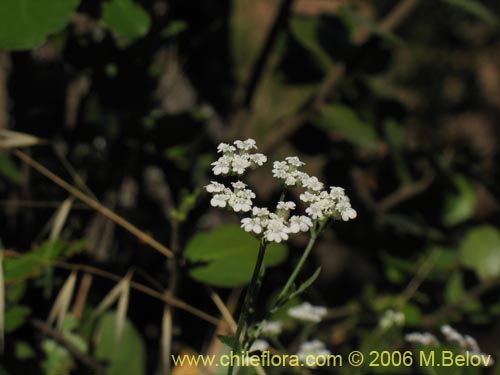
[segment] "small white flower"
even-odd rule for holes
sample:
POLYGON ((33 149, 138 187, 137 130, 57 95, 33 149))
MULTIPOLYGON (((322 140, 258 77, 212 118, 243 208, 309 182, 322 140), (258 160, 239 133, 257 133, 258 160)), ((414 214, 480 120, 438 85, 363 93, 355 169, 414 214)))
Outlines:
POLYGON ((421 333, 417 332, 412 332, 414 333, 409 333, 405 335, 405 340, 410 343, 423 345, 426 346, 437 346, 439 343, 435 336, 428 332, 421 333))
POLYGON ((218 153, 228 153, 236 151, 236 149, 234 146, 224 143, 220 143, 217 148, 218 153))
POLYGON ((265 234, 266 241, 280 243, 287 240, 288 238, 289 229, 285 226, 281 218, 270 219, 267 224, 267 228, 265 234))
POLYGON ((389 309, 382 316, 379 322, 379 326, 384 330, 386 330, 394 326, 398 326, 400 327, 404 325, 405 321, 405 317, 403 313, 389 309))
POLYGON ((305 302, 300 305, 293 307, 288 310, 288 315, 298 320, 309 322, 318 323, 326 316, 327 312, 326 307, 320 306, 314 306, 307 302, 305 302))
POLYGON ((306 232, 313 226, 312 220, 307 216, 292 216, 289 220, 289 228, 291 233, 306 232))
POLYGON ((324 184, 319 181, 317 177, 313 176, 312 177, 304 178, 302 180, 302 186, 307 189, 314 191, 320 191, 324 188, 324 184))
POLYGON ((252 208, 252 201, 249 199, 244 198, 233 195, 229 199, 229 204, 235 212, 247 212, 251 210, 252 208))
POLYGON ((234 155, 231 165, 232 171, 236 173, 241 175, 241 174, 245 173, 246 169, 250 167, 251 165, 250 161, 247 159, 249 158, 244 155, 234 155))
POLYGON ((280 321, 271 321, 265 323, 262 329, 262 334, 269 336, 278 336, 282 333, 283 327, 283 323, 280 321))
POLYGON ((334 199, 339 199, 343 197, 345 197, 345 189, 344 189, 340 187, 332 187, 334 186, 330 187, 330 196, 334 199))
POLYGON ((262 223, 260 218, 243 218, 241 221, 242 225, 240 226, 247 232, 253 232, 257 234, 261 233, 263 229, 262 227, 262 223))
POLYGON ((226 207, 227 202, 229 199, 230 198, 229 195, 225 194, 217 194, 213 196, 210 202, 211 206, 215 207, 219 207, 223 208, 226 207))
POLYGON ((214 181, 210 181, 212 182, 204 188, 210 193, 219 193, 224 191, 225 190, 225 186, 222 184, 214 181))
POLYGON ((213 170, 214 175, 228 174, 230 169, 231 162, 231 158, 225 155, 221 157, 216 161, 210 164, 214 166, 212 170, 213 170))
POLYGON ((241 150, 248 151, 252 149, 257 149, 256 145, 256 141, 253 139, 248 139, 244 141, 238 140, 234 141, 234 143, 233 143, 237 148, 241 150))
POLYGON ((325 217, 323 210, 320 204, 316 203, 312 203, 306 210, 306 212, 313 220, 322 219, 325 217))
POLYGON ((316 359, 319 357, 328 357, 331 353, 326 347, 324 343, 318 340, 315 340, 306 342, 300 345, 299 350, 297 354, 299 360, 307 366, 312 368, 316 368, 316 359))
POLYGON ((268 209, 266 208, 253 207, 252 212, 253 215, 256 216, 268 216, 270 213, 268 209))
POLYGON ((286 201, 280 201, 279 203, 278 201, 277 208, 279 210, 287 210, 285 211, 293 210, 296 208, 296 204, 294 202, 290 201, 284 202, 286 201))
POLYGON ((269 344, 267 341, 260 339, 258 339, 253 342, 248 351, 250 352, 257 351, 265 351, 269 348, 269 344))
POLYGON ((254 163, 259 166, 261 166, 267 161, 267 157, 265 155, 258 153, 256 154, 250 155, 250 160, 254 163))
POLYGON ((299 167, 305 165, 305 163, 301 161, 300 160, 297 156, 292 156, 290 157, 286 157, 285 159, 288 164, 295 167, 299 167))

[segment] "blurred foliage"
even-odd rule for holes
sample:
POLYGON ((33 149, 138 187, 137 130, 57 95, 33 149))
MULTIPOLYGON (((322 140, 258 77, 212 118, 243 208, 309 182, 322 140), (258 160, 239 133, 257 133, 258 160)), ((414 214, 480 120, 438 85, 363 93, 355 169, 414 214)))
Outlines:
MULTIPOLYGON (((295 0, 279 20, 274 37, 270 31, 279 8, 288 2, 273 0, 204 1, 185 0, 1 0, 0 5, 0 127, 42 138, 49 142, 26 149, 31 157, 178 253, 173 263, 106 218, 75 202, 55 241, 47 239, 56 222, 53 215, 68 194, 11 155, 4 136, 0 136, 0 234, 5 285, 5 347, 0 366, 0 374, 95 373, 60 342, 33 327, 34 319, 45 320, 68 273, 68 264, 84 265, 61 335, 86 356, 108 365, 108 374, 154 374, 161 360, 162 303, 138 292, 132 291, 120 347, 115 347, 116 312, 105 313, 93 327, 91 316, 113 285, 109 278, 94 275, 86 293, 83 275, 97 268, 121 278, 133 268, 135 281, 162 294, 175 277, 175 296, 213 316, 220 314, 202 285, 207 284, 233 303, 229 288, 247 284, 257 252, 257 241, 237 227, 235 218, 211 209, 201 188, 208 183, 208 173, 216 145, 225 138, 253 136, 271 161, 295 153, 307 162, 307 169, 330 185, 345 186, 359 217, 348 224, 336 223, 321 238, 298 283, 313 284, 303 296, 295 298, 329 306, 331 317, 308 334, 325 341, 334 354, 358 350, 418 350, 404 342, 403 334, 413 331, 437 332, 441 324, 449 323, 476 337, 483 351, 495 355, 498 363, 491 373, 500 373, 499 323, 500 311, 500 204, 499 167, 500 65, 499 2, 494 0, 391 1, 352 1, 295 0), (406 325, 383 331, 378 320, 389 308, 404 313, 406 325), (254 82, 256 89, 249 104, 244 103, 254 82), (253 76, 260 56, 264 62, 261 72, 253 76)), ((255 315, 260 318, 299 257, 305 241, 300 236, 283 246, 269 247, 263 301, 255 315)), ((215 328, 177 308, 171 333, 174 353, 195 353, 213 347, 215 328)), ((261 172, 249 176, 263 206, 273 204, 281 191, 261 172)), ((475 374, 482 370, 467 368, 419 368, 382 368, 376 373, 475 374)), ((283 342, 290 343, 300 329, 281 308, 273 318, 285 320, 283 342)), ((343 367, 338 373, 354 374, 353 368, 343 367)))

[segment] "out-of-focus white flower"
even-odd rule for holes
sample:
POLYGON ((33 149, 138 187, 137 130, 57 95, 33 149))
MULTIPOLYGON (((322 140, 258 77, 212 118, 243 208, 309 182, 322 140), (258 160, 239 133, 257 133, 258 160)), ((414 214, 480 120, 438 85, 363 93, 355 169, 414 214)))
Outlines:
MULTIPOLYGON (((299 350, 297 354, 299 360, 307 366, 312 368, 316 368, 316 361, 318 357, 328 357, 331 353, 326 347, 324 343, 318 340, 311 341, 305 342, 300 345, 299 350)), ((324 362, 324 360, 321 361, 324 362)))
POLYGON ((289 201, 280 201, 279 203, 278 201, 277 208, 279 210, 286 210, 284 211, 294 210, 296 206, 297 205, 293 202, 289 201))
POLYGON ((412 332, 414 333, 409 333, 405 335, 405 340, 410 343, 423 345, 426 346, 437 346, 439 343, 435 336, 428 332, 422 332, 424 333, 416 332, 412 332))
POLYGON ((250 352, 257 351, 265 351, 269 348, 269 344, 267 341, 260 339, 258 339, 253 342, 248 351, 250 352))
POLYGON ((379 322, 380 329, 381 328, 385 330, 390 328, 394 326, 396 326, 400 327, 404 325, 405 321, 405 317, 403 313, 389 309, 382 316, 379 322))
POLYGON ((314 306, 307 302, 305 302, 300 305, 292 307, 288 311, 288 315, 298 320, 309 322, 318 323, 326 316, 327 312, 327 308, 322 306, 314 306))
POLYGON ((265 323, 262 329, 262 334, 268 336, 279 336, 282 332, 283 327, 283 323, 280 321, 270 321, 265 323))

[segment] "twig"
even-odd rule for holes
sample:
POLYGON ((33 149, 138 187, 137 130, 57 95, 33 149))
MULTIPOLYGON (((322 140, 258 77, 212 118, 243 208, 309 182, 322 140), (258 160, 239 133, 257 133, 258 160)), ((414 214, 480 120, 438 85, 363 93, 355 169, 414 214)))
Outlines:
POLYGON ((14 155, 46 177, 69 193, 117 224, 119 225, 142 241, 169 258, 174 256, 172 251, 138 228, 97 201, 85 194, 68 183, 39 163, 24 153, 18 150, 11 150, 14 155))
POLYGON ((68 340, 61 334, 54 330, 47 324, 37 319, 31 319, 30 324, 44 334, 51 337, 55 341, 66 348, 70 352, 74 358, 82 364, 90 369, 95 373, 103 373, 106 371, 106 367, 94 358, 83 352, 68 340))
MULTIPOLYGON (((273 149, 291 134, 305 122, 314 114, 316 109, 323 103, 326 96, 341 79, 345 73, 345 68, 341 65, 335 66, 328 73, 320 84, 317 92, 307 99, 304 105, 293 115, 283 121, 280 125, 276 126, 276 130, 267 135, 266 142, 262 145, 261 149, 265 153, 273 149)), ((380 23, 380 27, 383 31, 388 32, 393 30, 400 25, 403 20, 412 12, 418 2, 417 0, 403 0, 391 10, 391 11, 380 23)), ((368 41, 370 34, 367 33, 360 36, 356 41, 358 45, 362 45, 368 41)))
MULTIPOLYGON (((130 286, 134 289, 156 299, 188 312, 212 324, 217 325, 219 324, 220 320, 190 305, 183 301, 168 295, 163 294, 142 284, 131 281, 130 286)), ((118 281, 122 280, 122 277, 91 266, 80 264, 72 264, 61 261, 57 261, 53 263, 57 267, 85 272, 114 281, 118 281)))
POLYGON ((285 23, 292 7, 294 0, 282 0, 280 7, 275 19, 260 53, 253 67, 247 87, 242 102, 242 106, 247 109, 250 109, 257 88, 261 79, 267 62, 280 30, 285 23))
POLYGON ((500 277, 498 277, 487 281, 486 281, 478 285, 471 289, 466 293, 458 300, 450 304, 444 306, 440 308, 434 312, 426 316, 422 320, 422 326, 427 328, 433 326, 441 320, 445 318, 452 313, 469 301, 478 298, 484 294, 491 291, 496 288, 500 288, 500 277))

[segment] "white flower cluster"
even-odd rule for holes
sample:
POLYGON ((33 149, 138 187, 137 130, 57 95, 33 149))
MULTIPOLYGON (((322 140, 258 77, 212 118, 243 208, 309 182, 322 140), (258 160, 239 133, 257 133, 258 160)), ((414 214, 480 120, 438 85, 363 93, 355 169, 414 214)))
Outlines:
MULTIPOLYGON (((290 234, 309 231, 313 227, 314 222, 324 220, 328 218, 341 218, 345 221, 356 217, 356 212, 351 206, 349 199, 344 193, 344 189, 337 187, 331 187, 329 192, 323 190, 324 186, 318 179, 298 170, 304 163, 295 157, 287 157, 283 162, 275 162, 273 166, 273 176, 283 181, 285 185, 302 187, 307 190, 300 195, 300 199, 307 204, 306 215, 290 215, 290 212, 296 208, 296 203, 289 201, 282 201, 278 202, 275 212, 270 212, 267 208, 253 207, 253 200, 257 195, 241 181, 233 182, 231 188, 213 180, 205 189, 213 195, 210 202, 213 207, 230 208, 236 212, 250 213, 250 216, 241 219, 241 227, 246 231, 263 237, 266 241, 279 243, 287 240, 290 234)), ((249 152, 257 148, 254 139, 248 139, 244 141, 238 140, 231 144, 221 143, 218 147, 218 152, 223 154, 213 165, 213 174, 218 175, 241 175, 247 170, 261 165, 267 161, 266 155, 249 152)))
POLYGON ((262 329, 262 334, 265 336, 269 336, 274 337, 278 336, 282 333, 283 327, 283 323, 280 321, 270 321, 265 323, 262 329))
MULTIPOLYGON (((491 356, 482 352, 476 340, 471 336, 467 335, 463 335, 449 325, 445 325, 441 327, 441 332, 446 340, 448 342, 456 345, 465 353, 469 353, 472 355, 476 355, 482 358, 481 363, 486 366, 492 366, 494 362, 491 356)), ((427 332, 420 333, 420 332, 405 334, 405 340, 411 343, 427 346, 437 346, 439 343, 435 336, 427 332)))
POLYGON ((386 330, 394 326, 399 327, 403 326, 405 322, 405 317, 403 313, 389 309, 383 314, 379 322, 379 327, 384 330, 386 330))
POLYGON ((410 343, 415 344, 419 344, 425 346, 437 346, 439 343, 435 336, 428 332, 413 332, 405 335, 405 340, 410 343))
POLYGON ((298 320, 314 323, 319 323, 326 316, 327 312, 327 308, 322 306, 314 306, 307 302, 305 302, 300 305, 292 307, 288 311, 289 316, 298 320))
POLYGON ((306 173, 298 169, 305 164, 296 157, 288 157, 283 161, 277 161, 273 163, 273 176, 281 180, 284 185, 291 187, 295 186, 304 188, 307 191, 300 195, 300 199, 308 205, 306 212, 313 220, 323 220, 330 217, 341 218, 345 221, 356 218, 357 214, 355 210, 351 207, 350 201, 343 188, 337 187, 330 187, 329 191, 324 190, 324 184, 318 180, 316 176, 310 176, 306 173))
POLYGON ((331 353, 326 347, 324 343, 318 340, 314 340, 305 342, 300 345, 299 350, 297 354, 299 360, 307 366, 312 368, 316 368, 316 360, 318 357, 322 357, 322 362, 326 356, 327 358, 331 353))
POLYGON ((249 153, 253 149, 257 149, 255 140, 251 139, 248 139, 244 141, 237 140, 231 145, 224 143, 219 144, 217 149, 218 153, 222 153, 218 160, 212 163, 213 167, 212 171, 216 175, 225 175, 232 174, 241 175, 245 173, 247 169, 256 167, 257 166, 261 166, 267 161, 267 157, 265 155, 258 153, 249 153))

